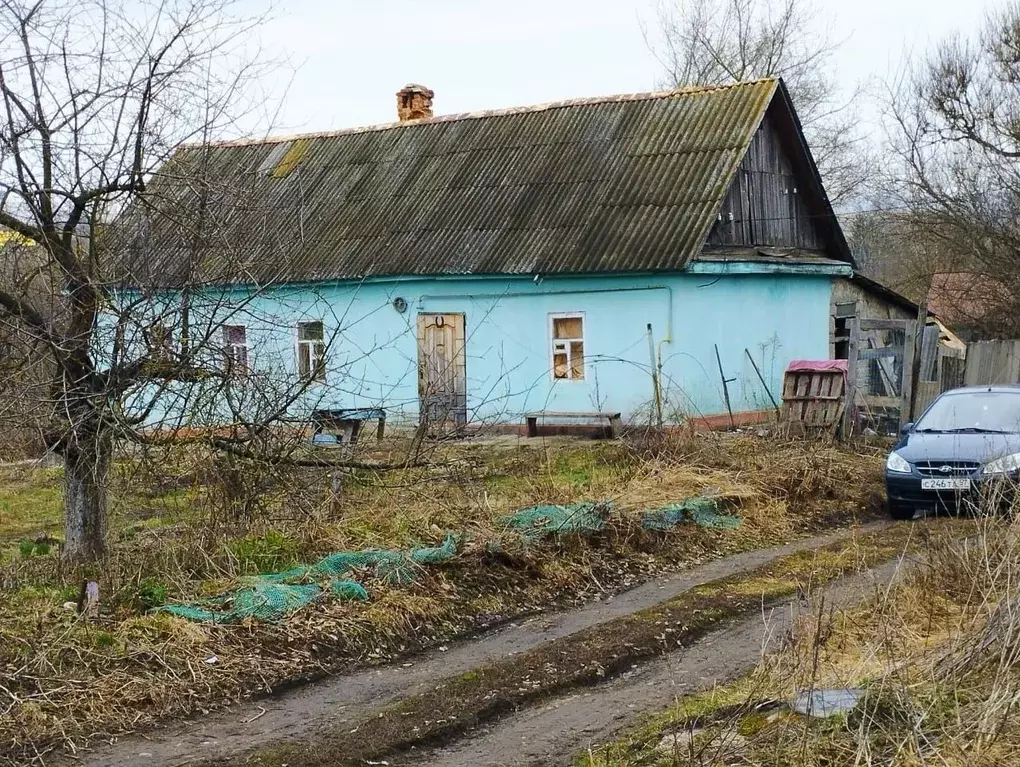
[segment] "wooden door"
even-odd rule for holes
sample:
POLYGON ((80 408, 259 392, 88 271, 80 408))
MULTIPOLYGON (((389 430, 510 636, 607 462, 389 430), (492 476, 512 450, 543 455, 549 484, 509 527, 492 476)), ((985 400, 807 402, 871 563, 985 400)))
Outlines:
POLYGON ((465 314, 419 314, 417 321, 420 416, 422 421, 431 424, 453 423, 459 427, 467 421, 466 392, 465 314))
POLYGON ((913 370, 914 351, 917 340, 917 321, 902 319, 871 319, 854 317, 851 322, 848 359, 847 398, 844 410, 844 434, 851 435, 865 426, 885 434, 896 435, 907 421, 912 420, 911 409, 915 384, 913 370))

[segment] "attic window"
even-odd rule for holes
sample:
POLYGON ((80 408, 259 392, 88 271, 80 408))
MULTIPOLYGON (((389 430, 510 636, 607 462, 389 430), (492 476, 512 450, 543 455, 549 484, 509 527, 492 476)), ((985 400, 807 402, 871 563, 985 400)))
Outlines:
POLYGON ((583 314, 557 314, 550 316, 552 343, 552 375, 555 380, 584 380, 584 321, 583 314))

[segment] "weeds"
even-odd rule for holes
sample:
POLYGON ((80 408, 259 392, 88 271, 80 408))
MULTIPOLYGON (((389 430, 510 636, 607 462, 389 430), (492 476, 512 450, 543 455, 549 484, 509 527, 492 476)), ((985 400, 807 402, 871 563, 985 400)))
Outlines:
MULTIPOLYGON (((36 528, 34 512, 17 515, 0 533, 12 553, 0 560, 0 685, 18 697, 10 702, 0 689, 0 753, 26 756, 38 749, 78 748, 97 735, 143 726, 158 718, 206 709, 268 689, 287 679, 387 658, 525 611, 582 601, 721 554, 786 541, 792 535, 852 521, 870 510, 881 483, 881 458, 806 443, 695 436, 658 445, 557 439, 521 444, 513 440, 444 445, 441 463, 379 475, 362 469, 337 475, 321 469, 267 470, 228 491, 220 472, 200 450, 167 451, 156 460, 118 463, 114 479, 111 530, 118 540, 100 576, 102 616, 96 625, 61 607, 79 584, 64 583, 56 549, 23 557, 18 541, 40 530, 53 531, 57 517, 36 528), (370 603, 323 602, 278 624, 205 626, 146 612, 169 599, 192 601, 224 592, 244 576, 314 561, 334 551, 367 548, 401 549, 439 542, 449 529, 470 542, 456 561, 406 588, 372 583, 370 603), (495 559, 482 544, 505 534, 500 519, 523 506, 612 498, 620 516, 605 531, 589 539, 569 535, 495 559), (722 534, 693 527, 655 536, 639 529, 639 511, 699 495, 710 495, 745 518, 740 529, 722 534), (811 453, 810 472, 796 472, 798 454, 811 453), (817 500, 810 489, 832 483, 817 500), (214 669, 202 661, 213 654, 219 659, 214 669)), ((20 470, 0 492, 12 509, 49 509, 49 493, 59 493, 59 470, 20 470)), ((401 453, 402 446, 383 443, 376 452, 380 461, 401 453)))
POLYGON ((236 559, 238 570, 243 573, 256 574, 282 570, 296 563, 299 550, 298 542, 284 532, 270 529, 261 535, 246 538, 228 545, 229 554, 236 559))
POLYGON ((139 610, 145 612, 166 604, 169 596, 170 590, 167 585, 153 579, 146 579, 140 583, 137 592, 137 599, 139 610))
POLYGON ((695 695, 611 745, 585 756, 581 761, 590 765, 799 765, 821 767, 837 764, 874 765, 947 765, 951 767, 1015 764, 1020 748, 1020 726, 1013 712, 1020 701, 1020 602, 1015 594, 1020 571, 1020 521, 991 514, 978 518, 975 534, 960 539, 936 534, 926 543, 925 554, 893 587, 874 593, 864 604, 845 611, 832 610, 817 602, 811 615, 800 620, 782 650, 766 657, 752 674, 709 695, 695 695), (847 712, 820 718, 799 715, 790 708, 796 692, 826 688, 863 690, 860 701, 847 712))

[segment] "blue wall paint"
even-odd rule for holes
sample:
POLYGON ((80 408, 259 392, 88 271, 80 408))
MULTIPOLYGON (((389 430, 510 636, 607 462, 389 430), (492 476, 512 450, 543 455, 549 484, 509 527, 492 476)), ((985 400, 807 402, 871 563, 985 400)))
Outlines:
MULTIPOLYGON (((384 406, 396 421, 417 417, 417 354, 415 326, 417 312, 466 314, 469 420, 517 420, 523 411, 613 409, 636 419, 649 412, 653 394, 646 326, 651 323, 656 344, 661 349, 667 417, 678 414, 709 415, 725 412, 713 344, 718 344, 726 376, 737 379, 729 387, 735 411, 763 409, 771 405, 743 351, 749 349, 778 398, 784 369, 791 358, 827 358, 831 276, 823 274, 684 274, 653 276, 596 276, 547 278, 539 282, 504 277, 382 280, 376 282, 280 287, 251 298, 230 322, 246 325, 253 366, 279 378, 294 378, 295 322, 321 318, 330 342, 327 384, 312 387, 294 409, 296 416, 309 407, 384 406), (554 381, 551 376, 549 313, 583 312, 585 320, 586 378, 582 381, 554 381), (403 297, 409 306, 403 315, 391 306, 394 298, 403 297), (673 343, 663 343, 671 322, 673 343)), ((165 409, 160 406, 150 420, 159 421, 165 409)), ((231 294, 239 301, 247 294, 239 289, 231 294)))

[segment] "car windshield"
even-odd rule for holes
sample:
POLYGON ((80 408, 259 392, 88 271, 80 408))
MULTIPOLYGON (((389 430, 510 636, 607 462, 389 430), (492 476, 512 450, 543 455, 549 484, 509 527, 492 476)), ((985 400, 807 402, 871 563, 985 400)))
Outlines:
POLYGON ((1020 391, 1013 392, 977 391, 948 394, 939 398, 915 425, 915 430, 923 432, 989 432, 1020 433, 1020 391))

